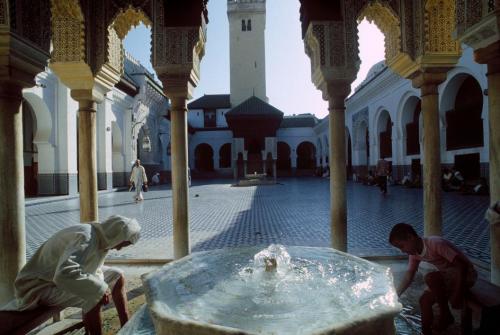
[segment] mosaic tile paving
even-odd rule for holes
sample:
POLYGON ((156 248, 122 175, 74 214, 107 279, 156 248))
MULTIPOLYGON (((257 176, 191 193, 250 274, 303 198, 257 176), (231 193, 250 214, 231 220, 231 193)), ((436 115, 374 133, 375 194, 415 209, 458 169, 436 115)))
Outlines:
MULTIPOLYGON (((329 205, 329 180, 319 178, 281 179, 277 185, 242 187, 231 187, 229 180, 195 181, 189 192, 190 230, 191 250, 196 251, 238 246, 278 243, 287 245, 330 246, 329 205)), ((422 189, 409 189, 398 186, 389 187, 389 196, 383 197, 376 188, 348 182, 347 191, 348 215, 348 251, 358 255, 393 255, 399 253, 386 242, 388 234, 393 224, 404 221, 413 224, 419 233, 423 233, 422 189)), ((145 193, 145 201, 138 204, 133 203, 132 194, 127 191, 99 194, 99 215, 102 220, 113 213, 137 218, 143 228, 141 240, 136 245, 110 255, 116 258, 172 258, 172 194, 169 186, 151 187, 151 192, 145 193)), ((443 193, 443 235, 458 245, 470 256, 486 263, 490 263, 489 227, 484 215, 488 202, 488 196, 467 196, 454 193, 443 193)), ((79 199, 62 197, 45 202, 27 200, 26 214, 27 254, 29 259, 39 245, 59 229, 79 222, 79 199)))

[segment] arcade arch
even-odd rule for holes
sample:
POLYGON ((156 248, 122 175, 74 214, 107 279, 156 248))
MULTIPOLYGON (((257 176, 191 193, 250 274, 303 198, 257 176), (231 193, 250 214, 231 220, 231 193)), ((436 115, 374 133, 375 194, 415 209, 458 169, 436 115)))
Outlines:
POLYGON ((300 143, 297 147, 296 151, 297 155, 297 170, 306 170, 315 169, 316 165, 316 149, 313 143, 305 141, 300 143))
POLYGON ((380 158, 392 158, 392 123, 390 115, 387 110, 382 110, 378 117, 377 128, 378 145, 379 153, 380 158))
POLYGON ((225 143, 220 147, 219 152, 219 168, 231 168, 231 143, 225 143))
POLYGON ((291 150, 289 145, 285 142, 279 141, 277 144, 277 169, 281 171, 291 171, 291 150))
POLYGON ((195 149, 195 169, 199 172, 209 172, 214 170, 214 164, 213 159, 214 153, 212 148, 209 144, 205 143, 200 143, 202 144, 197 145, 195 149))

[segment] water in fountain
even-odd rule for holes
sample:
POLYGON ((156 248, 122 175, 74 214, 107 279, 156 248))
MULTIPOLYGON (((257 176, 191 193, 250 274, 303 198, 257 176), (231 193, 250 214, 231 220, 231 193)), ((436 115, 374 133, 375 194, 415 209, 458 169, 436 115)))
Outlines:
POLYGON ((254 333, 277 334, 298 334, 311 333, 328 327, 333 324, 342 325, 356 318, 361 318, 372 313, 376 308, 393 307, 398 304, 397 296, 392 284, 392 276, 389 269, 375 266, 371 263, 348 257, 335 257, 325 253, 323 248, 300 248, 300 252, 294 252, 294 247, 289 248, 290 254, 283 246, 274 245, 256 254, 253 259, 248 259, 248 251, 244 247, 241 252, 220 253, 208 261, 202 257, 193 259, 175 268, 175 290, 164 292, 165 297, 160 300, 169 301, 168 308, 170 313, 182 319, 188 319, 240 329, 254 333), (196 274, 191 273, 196 269, 196 274))

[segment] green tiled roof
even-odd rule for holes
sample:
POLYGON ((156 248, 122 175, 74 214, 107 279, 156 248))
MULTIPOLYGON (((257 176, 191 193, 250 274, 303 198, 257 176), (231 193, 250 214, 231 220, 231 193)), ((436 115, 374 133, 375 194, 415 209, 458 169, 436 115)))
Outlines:
POLYGON ((210 109, 227 108, 231 108, 230 99, 230 94, 218 94, 216 95, 205 95, 191 102, 187 105, 188 109, 210 109))

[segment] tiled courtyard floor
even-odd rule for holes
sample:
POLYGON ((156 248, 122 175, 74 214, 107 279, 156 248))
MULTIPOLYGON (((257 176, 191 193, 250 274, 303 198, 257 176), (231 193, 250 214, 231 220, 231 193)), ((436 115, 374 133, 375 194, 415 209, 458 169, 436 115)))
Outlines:
MULTIPOLYGON (((279 179, 279 184, 275 185, 244 187, 231 187, 230 180, 194 181, 189 194, 190 234, 192 251, 247 245, 278 243, 289 245, 330 246, 329 205, 329 180, 319 178, 279 179)), ((393 255, 399 253, 387 243, 387 236, 393 224, 403 221, 414 224, 419 232, 423 233, 422 189, 409 189, 398 186, 390 187, 388 196, 382 196, 376 187, 350 183, 347 188, 348 218, 348 251, 358 255, 393 255)), ((99 215, 102 220, 113 213, 137 218, 143 228, 142 238, 138 244, 111 255, 116 258, 172 258, 172 194, 169 186, 150 187, 150 192, 145 193, 145 202, 135 204, 129 191, 99 194, 99 215)), ((444 236, 457 244, 475 259, 489 263, 489 227, 483 216, 488 204, 488 196, 467 196, 454 193, 443 193, 444 236)), ((62 198, 62 200, 27 200, 26 215, 27 257, 31 256, 39 245, 56 231, 62 228, 79 222, 79 198, 62 198)))

